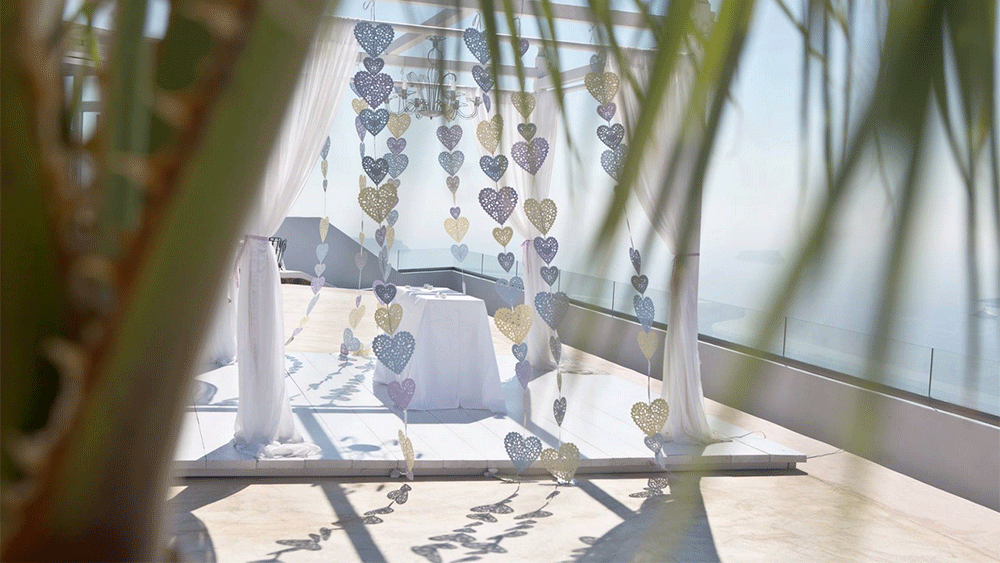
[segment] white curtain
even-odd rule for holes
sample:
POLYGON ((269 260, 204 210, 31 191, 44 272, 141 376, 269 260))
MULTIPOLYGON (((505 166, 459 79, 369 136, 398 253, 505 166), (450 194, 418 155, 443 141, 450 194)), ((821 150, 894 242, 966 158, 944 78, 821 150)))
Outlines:
MULTIPOLYGON (((683 127, 694 78, 694 68, 689 55, 681 58, 658 113, 651 139, 645 150, 634 189, 638 201, 655 229, 675 257, 669 288, 669 312, 663 368, 662 395, 670 404, 670 415, 663 431, 675 441, 689 443, 706 443, 718 441, 710 429, 704 410, 698 342, 697 302, 701 215, 701 201, 691 201, 690 184, 695 156, 702 131, 700 127, 683 127), (677 151, 682 151, 669 195, 661 202, 661 190, 670 158, 677 151), (687 241, 682 240, 687 227, 692 229, 687 241)), ((639 97, 622 74, 619 105, 628 130, 639 119, 640 106, 639 97)), ((637 55, 629 59, 630 68, 643 92, 647 87, 653 62, 649 57, 637 55)))
POLYGON ((207 334, 202 348, 200 364, 203 369, 211 369, 217 366, 228 365, 235 361, 237 352, 236 335, 236 307, 237 290, 234 274, 229 280, 220 298, 211 330, 207 334))
POLYGON ((359 48, 353 36, 353 22, 330 19, 321 25, 305 63, 302 76, 288 108, 281 131, 270 156, 258 202, 245 227, 245 245, 239 261, 240 277, 237 330, 239 377, 239 401, 234 442, 240 450, 262 458, 281 456, 305 456, 318 452, 318 446, 302 443, 294 425, 285 382, 285 363, 283 313, 280 278, 274 253, 267 239, 277 231, 313 170, 349 83, 351 73, 356 65, 359 48))
MULTIPOLYGON (((511 217, 510 224, 520 239, 530 240, 542 234, 529 221, 522 210, 525 198, 533 198, 540 201, 548 196, 553 172, 554 150, 559 132, 559 109, 557 97, 553 89, 534 93, 537 105, 527 119, 523 118, 511 102, 510 93, 494 93, 493 111, 488 114, 477 113, 475 126, 499 113, 504 122, 499 153, 504 154, 510 161, 507 171, 499 184, 512 186, 519 194, 518 206, 511 217), (510 155, 513 144, 524 140, 516 128, 519 123, 534 123, 537 128, 535 136, 543 138, 549 143, 549 153, 543 164, 535 175, 531 175, 515 163, 510 155)), ((555 332, 539 318, 533 323, 526 338, 528 349, 528 360, 535 371, 548 371, 557 367, 549 346, 549 339, 555 332)), ((522 245, 520 255, 525 270, 519 273, 525 284, 525 302, 533 308, 535 294, 548 290, 549 286, 540 278, 540 268, 545 265, 531 243, 522 245)), ((480 156, 489 154, 479 143, 480 156)))

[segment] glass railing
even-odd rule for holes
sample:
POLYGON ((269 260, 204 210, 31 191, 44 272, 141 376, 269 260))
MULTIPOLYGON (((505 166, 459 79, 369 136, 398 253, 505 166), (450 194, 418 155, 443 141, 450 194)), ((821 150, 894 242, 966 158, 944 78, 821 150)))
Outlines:
MULTIPOLYGON (((878 343, 884 351, 881 361, 871 367, 867 359, 876 338, 872 335, 786 317, 763 348, 770 354, 995 416, 1000 416, 1000 361, 982 357, 973 363, 964 355, 935 348, 886 339, 878 343)), ((758 349, 760 335, 764 330, 767 316, 765 312, 707 300, 699 300, 699 334, 737 345, 758 349)), ((573 301, 635 319, 633 299, 636 293, 629 282, 614 281, 562 269, 555 288, 566 293, 573 301)), ((451 267, 493 279, 524 275, 523 264, 517 260, 509 273, 500 268, 496 256, 470 252, 461 264, 452 255, 450 249, 397 250, 393 266, 401 270, 451 267)), ((655 308, 654 323, 662 326, 667 323, 669 299, 668 292, 650 287, 644 294, 652 299, 655 308)))

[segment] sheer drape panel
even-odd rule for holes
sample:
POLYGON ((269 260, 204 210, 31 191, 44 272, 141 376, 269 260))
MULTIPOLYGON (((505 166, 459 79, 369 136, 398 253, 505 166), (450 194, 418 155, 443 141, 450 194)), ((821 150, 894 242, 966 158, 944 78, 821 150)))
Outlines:
MULTIPOLYGON (((652 136, 645 150, 634 187, 637 199, 654 228, 675 258, 669 285, 669 313, 664 356, 662 395, 670 404, 670 416, 664 429, 675 441, 702 443, 717 441, 709 426, 704 410, 698 343, 697 303, 701 213, 701 201, 691 201, 690 185, 701 129, 684 129, 685 114, 689 101, 695 71, 688 55, 680 59, 656 119, 652 136), (669 163, 676 151, 681 151, 676 171, 666 193, 662 191, 669 163), (685 229, 691 230, 685 241, 685 229)), ((631 130, 640 114, 640 98, 623 79, 619 100, 626 128, 631 130)), ((648 57, 638 55, 630 59, 630 69, 642 90, 647 89, 652 63, 648 57)))
POLYGON ((240 395, 235 437, 236 444, 242 450, 260 457, 311 455, 319 450, 315 445, 303 444, 295 429, 285 384, 283 310, 279 274, 274 254, 267 238, 277 231, 310 175, 342 101, 358 57, 358 47, 353 35, 353 22, 330 19, 318 31, 270 157, 257 204, 245 227, 246 241, 239 263, 241 275, 239 295, 237 328, 240 395))

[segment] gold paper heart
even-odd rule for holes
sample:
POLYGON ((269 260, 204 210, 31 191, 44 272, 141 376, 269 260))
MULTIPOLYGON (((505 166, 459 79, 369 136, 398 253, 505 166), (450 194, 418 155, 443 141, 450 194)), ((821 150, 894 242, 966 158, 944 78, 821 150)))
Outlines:
POLYGON ((556 205, 553 200, 546 198, 540 202, 534 198, 529 198, 524 201, 523 207, 526 215, 530 222, 545 236, 554 223, 557 213, 556 205))
POLYGON ((365 109, 369 109, 369 105, 362 99, 357 98, 352 100, 351 104, 354 111, 358 114, 365 109))
POLYGON ((572 443, 568 442, 561 445, 559 449, 548 448, 542 451, 540 455, 541 464, 559 481, 568 482, 572 480, 578 468, 580 456, 578 448, 572 443))
POLYGON ((324 178, 328 177, 327 176, 328 168, 328 161, 326 160, 322 160, 321 163, 321 171, 324 178))
POLYGON ((613 102, 618 92, 620 83, 617 75, 610 72, 601 73, 590 72, 585 77, 585 85, 589 93, 601 104, 605 105, 613 102))
POLYGON ((512 310, 504 308, 497 309, 494 315, 495 326, 508 338, 515 343, 520 343, 524 340, 531 326, 533 319, 533 312, 532 308, 525 304, 521 304, 512 310))
POLYGON ((366 187, 359 192, 358 201, 363 211, 377 223, 381 223, 398 202, 397 190, 395 185, 386 183, 377 188, 366 187))
POLYGON ((481 145, 490 153, 494 153, 499 143, 503 125, 503 119, 499 114, 493 116, 493 118, 487 121, 480 122, 477 127, 477 137, 481 145))
POLYGON ((643 402, 635 403, 631 409, 631 417, 636 424, 647 436, 652 437, 662 429, 666 422, 669 414, 669 407, 666 401, 662 397, 654 400, 649 405, 643 402))
POLYGON ((303 316, 300 320, 299 327, 301 328, 305 326, 309 319, 309 317, 307 316, 303 316))
POLYGON ((529 93, 519 92, 511 94, 511 102, 515 109, 526 119, 527 119, 534 109, 536 101, 534 96, 529 93))
POLYGON ((401 305, 397 303, 393 303, 388 307, 381 307, 376 310, 375 315, 376 324, 385 332, 390 334, 394 334, 399 325, 403 315, 403 310, 401 305))
POLYGON ((412 472, 414 464, 414 452, 412 443, 408 437, 404 435, 403 431, 399 429, 398 436, 399 444, 404 456, 408 472, 412 472))
POLYGON ((444 116, 448 122, 453 121, 457 116, 457 105, 447 105, 444 110, 444 116))
POLYGON ((469 220, 465 217, 460 217, 456 219, 449 217, 444 222, 444 227, 447 233, 457 242, 461 242, 469 228, 469 220))
POLYGON ((561 393, 562 385, 562 377, 561 370, 557 370, 557 388, 560 393, 561 393))
POLYGON ((325 242, 328 233, 329 225, 329 217, 323 217, 319 224, 319 230, 321 242, 325 242))
POLYGON ((363 231, 361 231, 358 236, 359 244, 363 244, 365 240, 365 235, 363 231))
POLYGON ((652 356, 657 348, 658 342, 656 336, 651 331, 649 332, 640 331, 637 336, 638 345, 644 356, 649 360, 652 356))
POLYGON ((506 247, 512 238, 513 234, 513 229, 509 226, 501 228, 493 228, 492 233, 495 240, 502 246, 506 247))
POLYGON ((395 238, 394 227, 387 227, 385 238, 385 243, 387 250, 391 250, 394 243, 395 238))
POLYGON ((390 114, 388 125, 388 129, 393 136, 397 138, 403 135, 411 124, 411 119, 409 115, 404 113, 399 114, 390 114))
POLYGON ((352 329, 356 329, 359 323, 364 316, 366 309, 366 305, 362 305, 352 310, 349 314, 349 322, 352 328, 352 329))

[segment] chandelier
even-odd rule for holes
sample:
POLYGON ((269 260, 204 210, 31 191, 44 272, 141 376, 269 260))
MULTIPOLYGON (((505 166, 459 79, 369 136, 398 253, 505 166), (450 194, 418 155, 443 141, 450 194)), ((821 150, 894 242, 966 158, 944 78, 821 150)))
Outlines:
POLYGON ((479 97, 471 96, 457 86, 457 76, 452 72, 443 72, 443 53, 441 45, 445 38, 441 36, 429 36, 432 46, 427 55, 428 69, 426 73, 407 72, 400 84, 396 86, 396 94, 402 100, 401 111, 419 119, 423 117, 434 118, 443 117, 450 121, 458 117, 469 119, 475 116, 482 101, 479 97))

